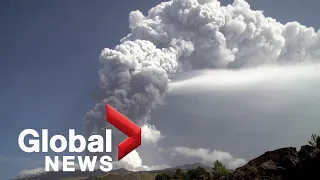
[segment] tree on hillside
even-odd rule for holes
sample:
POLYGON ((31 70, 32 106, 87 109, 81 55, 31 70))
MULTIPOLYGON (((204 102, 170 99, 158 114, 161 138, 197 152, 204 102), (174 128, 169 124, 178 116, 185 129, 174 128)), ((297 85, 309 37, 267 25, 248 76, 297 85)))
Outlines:
POLYGON ((207 176, 207 172, 205 168, 201 167, 197 167, 195 171, 196 171, 196 177, 207 176))
POLYGON ((308 141, 309 145, 311 145, 311 146, 320 148, 320 136, 315 134, 312 134, 311 136, 311 140, 308 141))
POLYGON ((166 174, 162 174, 164 173, 160 174, 157 174, 156 178, 154 179, 157 180, 170 180, 170 178, 168 178, 167 179, 166 174))
POLYGON ((189 169, 187 172, 187 178, 188 180, 192 180, 197 178, 196 174, 196 170, 194 169, 189 169))
POLYGON ((179 167, 178 170, 177 168, 173 175, 173 179, 183 180, 187 179, 187 175, 186 172, 182 171, 179 167))
POLYGON ((172 175, 167 174, 163 173, 163 174, 166 178, 167 180, 171 180, 172 179, 172 175))
POLYGON ((188 180, 188 175, 186 171, 182 171, 181 176, 180 175, 181 179, 186 180, 188 180))
POLYGON ((177 168, 175 172, 175 174, 180 175, 182 171, 180 168, 177 168))
POLYGON ((213 170, 213 176, 215 177, 219 177, 224 176, 230 173, 229 171, 220 161, 216 160, 214 163, 214 167, 212 168, 213 170))

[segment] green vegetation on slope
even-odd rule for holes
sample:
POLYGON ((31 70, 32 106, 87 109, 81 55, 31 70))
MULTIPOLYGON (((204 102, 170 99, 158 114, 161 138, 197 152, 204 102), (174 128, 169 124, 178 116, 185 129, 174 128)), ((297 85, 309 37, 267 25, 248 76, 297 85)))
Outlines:
POLYGON ((202 167, 198 167, 195 169, 191 169, 184 171, 180 170, 182 169, 177 169, 173 174, 163 173, 157 175, 155 179, 156 180, 172 180, 170 179, 185 180, 204 179, 212 180, 214 178, 218 178, 222 176, 224 176, 230 173, 223 164, 219 161, 215 161, 214 165, 212 169, 212 172, 207 171, 206 169, 202 167))
POLYGON ((311 140, 308 141, 309 145, 313 146, 314 147, 320 148, 320 136, 315 134, 312 134, 311 136, 311 140))

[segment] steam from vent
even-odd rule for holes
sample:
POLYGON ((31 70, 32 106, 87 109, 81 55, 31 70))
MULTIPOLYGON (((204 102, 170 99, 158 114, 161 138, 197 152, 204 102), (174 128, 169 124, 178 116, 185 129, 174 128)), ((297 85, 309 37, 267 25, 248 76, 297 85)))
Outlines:
POLYGON ((95 97, 98 101, 95 107, 86 114, 85 120, 88 133, 103 134, 107 125, 105 119, 105 105, 109 104, 126 115, 133 121, 141 126, 148 124, 152 109, 163 102, 167 92, 170 79, 175 73, 200 69, 223 69, 256 67, 263 65, 280 65, 318 62, 320 54, 320 34, 313 29, 303 26, 296 22, 282 24, 271 18, 265 17, 261 11, 251 10, 249 4, 243 0, 235 0, 232 5, 223 6, 216 0, 173 0, 168 2, 164 2, 151 9, 146 17, 139 11, 132 11, 129 16, 129 27, 132 32, 121 40, 121 44, 112 49, 107 48, 101 51, 100 60, 104 67, 99 71, 100 91, 95 97))

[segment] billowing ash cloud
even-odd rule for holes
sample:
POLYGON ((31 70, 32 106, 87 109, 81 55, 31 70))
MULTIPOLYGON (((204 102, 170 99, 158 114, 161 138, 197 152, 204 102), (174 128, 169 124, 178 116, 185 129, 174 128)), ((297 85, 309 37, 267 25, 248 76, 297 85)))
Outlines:
POLYGON ((121 44, 112 49, 107 48, 101 51, 100 60, 104 67, 99 71, 100 87, 99 95, 94 98, 99 101, 94 108, 87 113, 85 120, 88 133, 103 133, 106 127, 105 116, 105 104, 109 104, 128 116, 132 120, 141 126, 148 123, 152 109, 162 103, 167 92, 170 78, 178 72, 210 68, 217 68, 222 69, 255 67, 260 65, 275 64, 279 65, 318 61, 320 53, 320 39, 319 33, 296 22, 282 24, 271 18, 265 17, 261 11, 251 10, 249 4, 243 0, 236 0, 232 5, 222 6, 215 0, 173 0, 168 2, 164 2, 151 9, 146 17, 139 11, 132 11, 129 16, 129 27, 132 32, 121 40, 121 44))

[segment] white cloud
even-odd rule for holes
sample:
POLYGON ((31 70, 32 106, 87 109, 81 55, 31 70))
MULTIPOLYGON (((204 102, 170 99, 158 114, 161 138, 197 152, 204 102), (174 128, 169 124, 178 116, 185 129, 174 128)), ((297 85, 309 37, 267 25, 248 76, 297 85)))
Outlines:
POLYGON ((187 72, 180 75, 189 77, 186 79, 180 77, 176 78, 184 80, 174 80, 170 85, 172 89, 167 99, 168 103, 164 106, 159 107, 154 113, 151 120, 168 138, 161 142, 160 145, 171 147, 177 146, 188 147, 195 149, 201 148, 206 149, 218 149, 228 152, 234 156, 249 159, 255 158, 266 151, 289 146, 298 147, 306 143, 310 137, 311 133, 319 133, 320 120, 317 107, 320 107, 320 96, 318 90, 320 87, 320 67, 317 63, 307 65, 287 66, 279 67, 275 66, 271 67, 265 67, 242 70, 208 70, 190 75, 187 72), (159 120, 169 119, 174 120, 167 128, 167 123, 159 120), (178 132, 177 129, 183 129, 178 132))
POLYGON ((189 157, 196 157, 201 158, 204 163, 208 162, 212 162, 212 165, 214 161, 218 160, 223 163, 227 167, 233 169, 239 167, 243 165, 247 162, 245 159, 238 158, 234 158, 230 153, 226 152, 219 151, 215 150, 211 151, 209 149, 205 149, 201 148, 195 149, 184 147, 177 147, 173 148, 173 153, 174 151, 175 155, 181 155, 189 157))
POLYGON ((164 139, 164 137, 159 130, 156 129, 154 125, 145 124, 141 127, 142 131, 142 138, 144 143, 146 142, 150 142, 155 143, 162 139, 163 137, 164 139))
MULTIPOLYGON (((293 81, 302 81, 306 79, 314 79, 319 77, 320 64, 304 64, 302 65, 274 66, 264 66, 256 68, 243 69, 237 70, 204 70, 200 71, 187 79, 183 80, 174 81, 170 83, 171 90, 174 91, 170 93, 181 93, 192 90, 196 91, 209 90, 220 88, 239 88, 247 86, 258 85, 264 82, 273 82, 275 86, 279 82, 284 83, 289 83, 293 81)), ((180 75, 185 77, 187 73, 180 75)))
POLYGON ((45 168, 33 168, 35 169, 23 170, 20 172, 19 171, 19 176, 27 176, 31 175, 40 174, 45 172, 45 168))
MULTIPOLYGON (((124 168, 128 170, 135 171, 146 171, 162 169, 170 167, 171 166, 165 165, 155 165, 151 166, 143 165, 142 160, 139 154, 136 150, 134 150, 126 156, 121 160, 118 162, 114 163, 115 167, 118 168, 124 168)), ((154 155, 156 155, 155 153, 154 155)))

